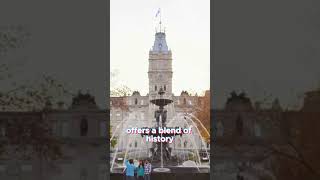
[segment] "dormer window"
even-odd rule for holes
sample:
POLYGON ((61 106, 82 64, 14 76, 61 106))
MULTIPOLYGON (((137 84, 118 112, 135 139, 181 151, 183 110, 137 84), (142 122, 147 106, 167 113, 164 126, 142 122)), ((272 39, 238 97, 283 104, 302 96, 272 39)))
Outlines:
POLYGON ((138 103, 138 101, 136 97, 135 99, 135 105, 139 104, 138 103))
POLYGON ((241 136, 243 135, 243 122, 241 117, 239 116, 236 121, 236 130, 238 135, 241 136))
POLYGON ((83 136, 87 136, 88 130, 88 122, 86 118, 84 116, 81 120, 80 127, 80 135, 83 136))

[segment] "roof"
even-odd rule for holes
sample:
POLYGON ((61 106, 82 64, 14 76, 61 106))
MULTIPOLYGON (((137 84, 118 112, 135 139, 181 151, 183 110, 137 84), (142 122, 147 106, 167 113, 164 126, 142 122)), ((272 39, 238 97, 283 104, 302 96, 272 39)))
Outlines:
POLYGON ((166 34, 163 32, 157 32, 155 35, 155 39, 154 44, 152 48, 153 53, 154 52, 157 52, 168 53, 169 51, 166 40, 166 34))

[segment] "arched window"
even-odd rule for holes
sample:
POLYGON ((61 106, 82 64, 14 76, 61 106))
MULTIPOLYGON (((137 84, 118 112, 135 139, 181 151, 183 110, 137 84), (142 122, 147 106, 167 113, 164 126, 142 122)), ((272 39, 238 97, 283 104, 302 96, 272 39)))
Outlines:
POLYGON ((135 148, 137 148, 137 144, 138 144, 136 140, 135 142, 135 148))
POLYGON ((188 147, 187 146, 187 141, 184 141, 184 148, 188 147))
POLYGON ((136 97, 135 99, 135 105, 139 104, 138 103, 138 101, 136 97))
POLYGON ((157 86, 155 84, 155 91, 157 91, 157 86))
POLYGON ((81 120, 80 127, 80 135, 83 136, 87 136, 88 130, 88 122, 86 118, 84 116, 81 120))
POLYGON ((183 101, 184 105, 186 105, 186 98, 184 98, 183 101))
POLYGON ((164 85, 164 91, 166 91, 166 85, 164 85))
POLYGON ((236 121, 236 130, 238 135, 241 136, 243 135, 243 122, 241 117, 239 115, 236 121))

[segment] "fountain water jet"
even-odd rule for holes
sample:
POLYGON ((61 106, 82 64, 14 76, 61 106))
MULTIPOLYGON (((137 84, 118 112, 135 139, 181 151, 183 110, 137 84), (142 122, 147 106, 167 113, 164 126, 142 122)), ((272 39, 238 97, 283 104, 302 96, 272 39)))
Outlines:
MULTIPOLYGON (((170 97, 163 97, 164 92, 161 87, 158 95, 157 95, 155 99, 150 100, 150 104, 149 113, 154 112, 156 122, 154 126, 156 130, 160 127, 181 127, 185 126, 185 128, 190 127, 190 125, 195 126, 195 134, 186 134, 178 136, 180 140, 178 146, 164 142, 151 142, 153 147, 146 148, 150 146, 144 146, 144 142, 143 138, 138 138, 139 136, 132 137, 132 136, 122 132, 118 138, 120 143, 121 142, 125 143, 123 149, 117 147, 116 152, 113 158, 111 169, 113 173, 122 173, 121 168, 125 168, 123 164, 115 161, 119 156, 123 159, 131 158, 148 159, 152 164, 156 168, 152 171, 161 173, 170 172, 177 172, 190 171, 190 169, 197 170, 197 173, 208 172, 209 167, 207 162, 203 163, 200 154, 201 153, 209 154, 205 148, 200 153, 200 147, 205 144, 199 130, 199 128, 189 113, 185 120, 183 114, 176 112, 173 102, 170 97), (136 140, 140 144, 140 148, 132 147, 128 145, 136 140), (177 113, 167 119, 167 112, 170 113, 177 113), (188 141, 188 145, 182 143, 188 141), (143 147, 146 147, 145 152, 143 147)), ((143 122, 130 114, 129 118, 125 119, 121 122, 123 128, 117 126, 116 130, 112 133, 116 134, 120 129, 130 128, 130 126, 152 127, 153 122, 151 121, 143 122)), ((170 137, 175 136, 172 134, 161 134, 157 132, 156 134, 152 134, 153 136, 170 137)), ((141 134, 142 137, 151 134, 141 134)))
MULTIPOLYGON (((152 100, 150 102, 155 105, 158 106, 159 106, 159 110, 156 110, 155 113, 156 122, 157 122, 156 128, 162 127, 166 127, 167 110, 164 110, 164 106, 165 106, 172 103, 173 102, 171 99, 167 99, 163 98, 164 91, 163 90, 161 86, 159 92, 160 97, 152 100)), ((166 160, 170 159, 171 153, 171 151, 167 143, 164 144, 164 142, 157 142, 156 145, 157 149, 155 153, 153 150, 153 156, 156 156, 156 159, 160 159, 160 168, 155 168, 154 171, 157 172, 170 172, 170 169, 168 168, 164 168, 163 159, 163 155, 164 157, 163 151, 165 151, 166 160), (160 152, 160 158, 159 156, 159 150, 160 152), (159 146, 160 144, 160 148, 159 146)), ((160 134, 161 136, 162 139, 162 134, 160 134)))

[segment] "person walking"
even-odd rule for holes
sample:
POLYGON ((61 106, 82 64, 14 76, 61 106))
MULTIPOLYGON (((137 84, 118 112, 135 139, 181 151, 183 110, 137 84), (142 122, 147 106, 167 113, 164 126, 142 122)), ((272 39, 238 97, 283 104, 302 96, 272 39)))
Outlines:
POLYGON ((144 180, 144 174, 145 176, 144 171, 145 171, 144 164, 142 160, 141 161, 140 159, 139 164, 137 168, 137 174, 138 180, 144 180))
POLYGON ((126 180, 135 180, 134 173, 134 172, 136 168, 134 165, 133 159, 129 159, 131 160, 126 160, 125 162, 126 168, 125 173, 126 171, 126 180))
POLYGON ((152 172, 152 167, 150 163, 149 164, 148 160, 145 160, 144 168, 145 166, 144 171, 144 180, 150 180, 151 170, 152 172))

